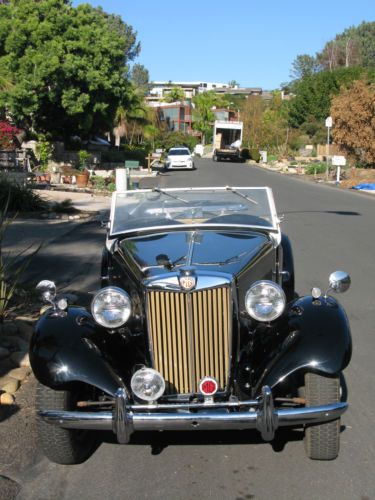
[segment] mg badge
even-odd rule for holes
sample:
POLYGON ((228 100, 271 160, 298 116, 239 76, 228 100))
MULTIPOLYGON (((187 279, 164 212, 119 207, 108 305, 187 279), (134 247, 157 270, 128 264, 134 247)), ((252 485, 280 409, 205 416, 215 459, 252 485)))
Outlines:
POLYGON ((195 276, 190 272, 182 271, 181 274, 178 279, 179 279, 179 283, 182 289, 186 290, 188 291, 193 289, 196 285, 196 276, 195 276))

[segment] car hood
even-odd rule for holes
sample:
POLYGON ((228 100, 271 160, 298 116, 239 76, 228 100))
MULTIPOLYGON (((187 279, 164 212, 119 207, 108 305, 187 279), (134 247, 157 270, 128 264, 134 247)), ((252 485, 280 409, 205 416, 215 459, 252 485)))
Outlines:
POLYGON ((273 245, 267 235, 261 233, 224 230, 220 231, 206 230, 198 230, 194 231, 177 231, 124 239, 119 242, 119 250, 125 260, 136 264, 145 279, 169 272, 175 272, 182 266, 194 266, 197 270, 216 271, 237 275, 259 260, 262 255, 271 251, 273 245))

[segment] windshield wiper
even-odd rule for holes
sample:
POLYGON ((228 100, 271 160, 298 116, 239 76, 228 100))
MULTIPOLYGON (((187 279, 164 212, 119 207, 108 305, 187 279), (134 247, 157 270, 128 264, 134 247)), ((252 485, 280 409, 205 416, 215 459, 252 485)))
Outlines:
POLYGON ((251 198, 240 192, 228 186, 226 186, 226 190, 230 190, 232 192, 256 205, 258 205, 258 202, 257 202, 251 198))
POLYGON ((154 189, 153 187, 153 191, 157 192, 161 194, 164 194, 172 198, 182 202, 186 204, 190 203, 186 200, 163 190, 159 188, 155 187, 154 189))

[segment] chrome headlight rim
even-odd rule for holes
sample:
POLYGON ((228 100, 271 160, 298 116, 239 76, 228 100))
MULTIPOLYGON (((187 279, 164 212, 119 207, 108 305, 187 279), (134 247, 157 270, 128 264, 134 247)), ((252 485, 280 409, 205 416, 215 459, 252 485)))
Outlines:
POLYGON ((246 293, 245 298, 245 307, 247 312, 251 317, 257 321, 264 323, 272 322, 277 319, 282 315, 285 310, 286 304, 286 296, 284 291, 281 286, 274 282, 269 280, 260 280, 253 283, 246 293), (267 317, 256 313, 255 306, 250 307, 248 302, 251 294, 256 288, 263 287, 261 286, 271 288, 279 294, 279 305, 274 310, 272 314, 268 314, 267 317))
MULTIPOLYGON (((91 312, 94 319, 98 324, 108 329, 114 329, 119 328, 125 324, 129 319, 131 315, 131 300, 129 295, 126 291, 121 288, 113 286, 106 286, 108 287, 101 288, 95 295, 91 303, 91 312), (103 318, 98 311, 98 302, 103 299, 105 295, 109 295, 111 293, 119 295, 124 299, 123 310, 123 314, 119 317, 118 321, 107 322, 103 320, 103 318)), ((108 309, 103 308, 102 311, 106 310, 110 311, 112 307, 108 307, 108 309)))

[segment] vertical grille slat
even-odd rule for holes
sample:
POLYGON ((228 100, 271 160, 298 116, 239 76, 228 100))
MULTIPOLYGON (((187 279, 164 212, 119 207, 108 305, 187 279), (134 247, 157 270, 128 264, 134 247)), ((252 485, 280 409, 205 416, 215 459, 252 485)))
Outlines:
POLYGON ((231 337, 231 313, 230 288, 224 286, 219 288, 194 291, 189 293, 169 291, 160 291, 148 290, 147 295, 147 315, 151 349, 155 369, 161 373, 166 381, 166 394, 178 393, 183 394, 197 393, 199 389, 199 381, 205 376, 213 376, 218 380, 220 390, 224 390, 228 384, 231 337))

